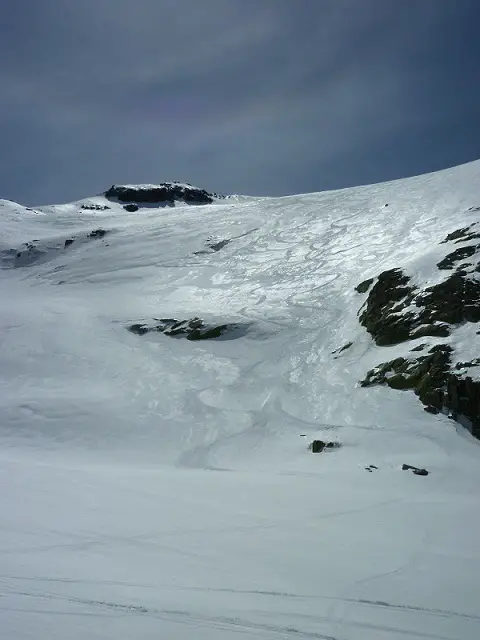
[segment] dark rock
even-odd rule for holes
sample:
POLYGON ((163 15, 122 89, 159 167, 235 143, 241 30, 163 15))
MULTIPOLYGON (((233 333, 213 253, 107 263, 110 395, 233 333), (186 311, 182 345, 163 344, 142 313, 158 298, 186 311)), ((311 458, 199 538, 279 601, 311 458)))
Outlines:
POLYGON ((220 240, 214 241, 216 240, 207 241, 207 245, 212 251, 216 252, 220 250, 229 244, 232 241, 229 239, 222 239, 224 240, 220 240))
MULTIPOLYGON (((134 324, 129 326, 128 330, 139 335, 143 335, 149 332, 159 332, 170 337, 183 337, 190 341, 206 340, 218 338, 222 336, 226 333, 232 333, 241 327, 237 324, 206 325, 200 318, 195 317, 189 320, 181 321, 172 318, 154 319, 156 324, 150 325, 143 323, 134 324)), ((237 337, 244 334, 244 331, 242 334, 238 333, 237 337)))
POLYGON ((459 362, 455 365, 455 369, 458 370, 464 369, 472 367, 476 367, 480 366, 480 358, 476 358, 468 362, 459 362))
POLYGON ((360 384, 365 387, 378 384, 386 385, 393 389, 402 390, 412 389, 425 404, 435 406, 440 409, 437 393, 441 391, 446 381, 447 375, 449 369, 451 348, 447 345, 439 345, 429 351, 427 355, 411 359, 399 358, 379 365, 368 372, 366 377, 360 384), (432 396, 436 398, 436 402, 432 401, 432 396))
POLYGON ((441 270, 449 269, 453 269, 456 263, 461 261, 474 255, 480 247, 476 245, 469 245, 471 246, 462 247, 447 255, 444 259, 437 263, 437 267, 441 270))
POLYGON ((194 252, 196 256, 199 255, 206 254, 219 251, 230 243, 232 239, 217 239, 209 238, 205 243, 207 249, 194 252))
POLYGON ((424 349, 427 345, 425 344, 421 344, 411 349, 412 352, 423 351, 424 349))
MULTIPOLYGON (((412 389, 424 405, 427 412, 434 414, 442 411, 449 410, 451 419, 461 422, 475 437, 480 437, 480 381, 474 380, 470 377, 462 377, 461 373, 452 370, 451 359, 452 348, 448 345, 436 345, 429 350, 427 354, 408 360, 400 358, 379 365, 368 372, 366 377, 360 384, 364 387, 379 384, 385 385, 395 389, 412 389)), ((477 366, 476 359, 469 363, 459 363, 460 365, 477 366)))
MULTIPOLYGON (((455 231, 450 233, 441 243, 453 242, 456 244, 474 239, 480 238, 480 234, 476 231, 471 230, 479 223, 474 223, 467 227, 458 229, 455 231)), ((468 211, 475 211, 480 210, 477 208, 473 208, 468 211)))
POLYGON ((365 304, 360 311, 359 316, 360 322, 372 336, 378 346, 389 346, 409 340, 427 336, 446 337, 451 333, 448 325, 480 321, 480 282, 457 272, 438 284, 421 291, 409 285, 409 278, 398 269, 394 269, 382 273, 369 293, 365 304), (412 310, 415 306, 419 311, 412 310))
POLYGON ((349 342, 332 352, 332 355, 341 353, 346 350, 350 348, 353 344, 353 342, 349 342))
POLYGON ((417 298, 416 304, 424 307, 421 316, 426 322, 430 321, 445 322, 449 324, 459 324, 463 322, 480 322, 480 282, 459 275, 454 273, 446 280, 434 286, 427 288, 423 294, 417 298))
POLYGON ((167 203, 179 201, 191 204, 209 204, 214 201, 212 195, 206 191, 182 183, 169 182, 150 187, 113 185, 110 189, 105 192, 105 197, 109 199, 127 203, 147 203, 151 204, 160 203, 167 203))
POLYGON ((439 409, 431 405, 428 405, 424 407, 424 410, 429 413, 435 415, 439 413, 439 409))
POLYGON ((216 325, 218 326, 207 328, 209 327, 196 328, 187 335, 187 340, 193 341, 198 340, 203 340, 208 339, 217 338, 224 334, 229 329, 228 325, 216 325))
POLYGON ((313 453, 317 453, 322 452, 325 447, 325 442, 324 442, 320 440, 314 440, 309 447, 312 452, 313 453))
POLYGON ((399 374, 397 374, 390 377, 386 378, 386 383, 390 388, 398 390, 402 390, 413 389, 415 384, 415 380, 413 376, 406 376, 399 374))
POLYGON ((341 445, 337 442, 326 442, 319 440, 315 440, 311 442, 308 448, 313 453, 319 453, 326 449, 332 449, 339 448, 341 445))
POLYGON ((415 475, 426 476, 430 473, 425 469, 421 469, 411 465, 405 464, 402 465, 402 470, 411 470, 415 475))
POLYGON ((100 239, 104 237, 108 232, 107 230, 100 228, 89 232, 88 237, 93 239, 100 238, 100 239))
POLYGON ((362 294, 367 292, 374 280, 373 277, 362 282, 358 285, 355 287, 355 291, 362 294))
POLYGON ((72 244, 73 244, 74 240, 75 239, 67 239, 64 244, 64 248, 66 248, 72 244))
POLYGON ((101 211, 108 210, 111 208, 110 207, 106 205, 92 204, 82 204, 81 209, 88 210, 92 210, 101 211))
POLYGON ((360 322, 372 336, 378 346, 394 345, 409 339, 414 317, 410 311, 404 314, 399 313, 403 307, 399 303, 407 304, 407 299, 413 296, 414 288, 408 285, 410 279, 399 268, 382 272, 368 295, 365 311, 360 316, 360 322))
POLYGON ((135 212, 139 210, 139 209, 138 205, 134 204, 128 204, 123 206, 124 210, 125 210, 128 212, 135 212))
POLYGON ((410 335, 411 340, 415 339, 428 336, 437 337, 448 337, 450 334, 450 330, 447 324, 428 324, 426 325, 422 325, 413 331, 410 335))
POLYGON ((143 335, 149 332, 150 330, 146 325, 140 324, 133 324, 128 327, 129 331, 135 334, 139 335, 143 335))

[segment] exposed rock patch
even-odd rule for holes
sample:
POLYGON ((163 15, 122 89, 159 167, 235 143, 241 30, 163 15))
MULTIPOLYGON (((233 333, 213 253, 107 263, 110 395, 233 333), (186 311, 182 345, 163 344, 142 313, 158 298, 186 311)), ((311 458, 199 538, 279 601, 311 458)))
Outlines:
POLYGON ((410 285, 408 277, 398 268, 381 273, 368 296, 367 302, 360 314, 360 322, 372 336, 378 346, 386 346, 398 344, 408 340, 427 336, 446 337, 451 333, 449 325, 480 321, 480 282, 466 274, 455 272, 441 283, 427 288, 422 291, 410 285))
POLYGON ((336 355, 335 357, 337 358, 339 354, 350 348, 352 345, 353 347, 353 342, 349 342, 347 343, 341 347, 333 351, 332 354, 336 355))
POLYGON ((93 238, 91 239, 99 238, 103 238, 108 232, 109 231, 102 228, 100 228, 90 232, 88 235, 88 238, 93 238))
POLYGON ((112 208, 106 205, 94 204, 82 204, 80 208, 86 210, 103 211, 111 209, 112 208))
POLYGON ((340 443, 332 441, 327 442, 320 440, 315 440, 308 446, 308 450, 314 453, 320 453, 326 449, 329 450, 338 448, 341 446, 340 443))
POLYGON ((105 197, 109 199, 124 203, 149 204, 166 204, 178 201, 190 204, 208 204, 214 201, 213 195, 204 190, 192 186, 185 183, 171 182, 167 182, 156 185, 114 185, 105 192, 105 197))
POLYGON ((410 278, 403 273, 401 269, 391 269, 380 274, 368 296, 365 308, 360 316, 360 322, 373 337, 377 345, 381 346, 397 344, 409 339, 411 331, 415 324, 415 316, 414 312, 400 313, 406 306, 411 304, 414 296, 415 289, 409 284, 410 278))
POLYGON ((239 336, 245 334, 245 327, 242 328, 239 324, 214 324, 210 325, 206 324, 198 316, 191 319, 182 321, 172 318, 155 319, 155 324, 138 323, 128 326, 129 331, 138 335, 143 335, 150 332, 159 332, 171 337, 184 337, 188 340, 193 341, 218 338, 228 333, 235 333, 239 336))
POLYGON ((442 260, 437 264, 437 267, 442 270, 447 269, 452 269, 459 262, 474 255, 480 247, 480 245, 469 245, 471 246, 461 247, 457 249, 453 252, 449 254, 442 260))
POLYGON ((26 242, 22 245, 22 248, 16 251, 12 266, 17 267, 23 267, 32 265, 44 259, 46 255, 46 251, 40 247, 37 239, 32 241, 26 242))
POLYGON ((371 278, 362 282, 354 288, 357 292, 362 294, 367 292, 372 284, 374 280, 375 279, 371 278))
POLYGON ((205 242, 206 249, 193 252, 195 255, 199 255, 212 253, 217 252, 221 250, 231 242, 231 239, 225 238, 209 237, 205 242))
POLYGON ((434 286, 427 288, 424 293, 416 299, 416 304, 425 307, 421 318, 426 322, 438 321, 452 324, 458 324, 464 322, 480 322, 480 281, 454 273, 444 281, 434 286))
POLYGON ((414 473, 413 474, 421 476, 425 476, 429 475, 429 473, 426 469, 418 468, 414 466, 406 464, 402 464, 402 470, 410 470, 414 473))
POLYGON ((401 357, 381 364, 369 371, 361 383, 363 387, 379 384, 386 385, 393 389, 402 390, 410 389, 415 391, 424 404, 431 405, 441 409, 443 405, 443 389, 446 384, 448 376, 452 349, 447 345, 438 345, 431 348, 426 355, 408 359, 401 357))
MULTIPOLYGON (((467 227, 461 228, 454 231, 447 235, 445 239, 441 243, 453 242, 456 244, 480 238, 480 233, 478 230, 478 223, 473 223, 467 227)), ((480 211, 480 207, 473 207, 468 211, 480 211)))
MULTIPOLYGON (((436 264, 439 270, 456 270, 441 282, 423 289, 412 285, 408 276, 400 269, 391 269, 380 274, 373 287, 358 286, 369 291, 367 299, 359 313, 359 320, 379 346, 390 346, 418 338, 433 337, 447 337, 459 324, 480 322, 480 283, 473 270, 473 264, 464 260, 476 256, 480 250, 480 244, 461 246, 436 264)), ((480 382, 467 375, 470 368, 480 366, 480 357, 473 358, 469 361, 452 364, 453 348, 447 344, 438 344, 430 347, 424 342, 410 349, 410 355, 383 362, 370 370, 360 386, 384 385, 396 390, 413 390, 425 406, 425 411, 434 414, 442 412, 466 426, 475 436, 480 437, 480 382)), ((457 243, 469 241, 480 236, 476 223, 452 232, 441 243, 457 243)))

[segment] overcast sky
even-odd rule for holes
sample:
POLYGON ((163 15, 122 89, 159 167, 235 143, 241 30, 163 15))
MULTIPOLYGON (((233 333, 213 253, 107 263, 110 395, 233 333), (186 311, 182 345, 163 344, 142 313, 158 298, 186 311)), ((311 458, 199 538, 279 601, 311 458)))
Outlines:
POLYGON ((431 171, 480 158, 480 0, 77 0, 3 0, 0 27, 0 196, 30 205, 67 201, 105 191, 112 183, 135 182, 187 181, 212 191, 266 195, 300 193, 381 181, 431 171))

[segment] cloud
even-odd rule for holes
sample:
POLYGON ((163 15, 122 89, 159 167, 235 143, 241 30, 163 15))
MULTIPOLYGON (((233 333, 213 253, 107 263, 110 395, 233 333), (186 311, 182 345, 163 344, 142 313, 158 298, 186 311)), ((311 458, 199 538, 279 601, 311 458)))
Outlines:
POLYGON ((209 189, 274 195, 345 186, 440 168, 438 161, 454 164, 477 157, 480 131, 476 116, 480 100, 476 79, 480 45, 475 33, 476 1, 423 0, 422 4, 385 0, 261 0, 83 0, 77 4, 55 0, 19 0, 6 10, 0 47, 1 117, 6 126, 0 158, 2 196, 33 203, 67 200, 97 192, 114 182, 184 179, 209 189), (438 143, 424 144, 433 135, 438 143))

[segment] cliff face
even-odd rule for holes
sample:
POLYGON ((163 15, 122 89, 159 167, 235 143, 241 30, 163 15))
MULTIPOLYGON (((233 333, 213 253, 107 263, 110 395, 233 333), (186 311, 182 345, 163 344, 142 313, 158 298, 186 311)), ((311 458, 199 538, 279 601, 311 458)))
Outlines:
POLYGON ((476 324, 480 322, 480 251, 478 223, 451 232, 440 244, 462 244, 435 264, 439 272, 448 271, 449 275, 435 284, 427 286, 412 283, 412 279, 400 268, 384 271, 376 278, 360 283, 355 291, 368 295, 359 312, 359 321, 371 335, 377 346, 387 347, 422 339, 422 343, 414 345, 407 357, 400 357, 381 363, 369 371, 361 383, 363 387, 381 384, 400 390, 413 390, 430 413, 446 412, 480 439, 480 381, 475 379, 476 368, 480 366, 480 357, 465 362, 459 361, 452 345, 437 338, 449 338, 456 329, 469 323, 476 324))

